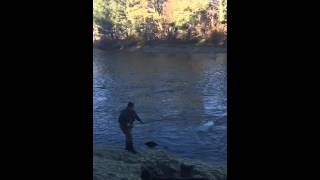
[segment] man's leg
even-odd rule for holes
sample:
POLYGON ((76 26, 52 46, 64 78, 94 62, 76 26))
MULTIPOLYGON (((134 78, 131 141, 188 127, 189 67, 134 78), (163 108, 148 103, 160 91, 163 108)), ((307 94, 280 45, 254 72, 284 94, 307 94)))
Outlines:
POLYGON ((131 129, 126 127, 120 127, 123 132, 125 136, 125 141, 126 147, 125 149, 132 152, 136 152, 135 151, 133 147, 133 141, 131 131, 131 129))
POLYGON ((132 152, 136 152, 134 149, 133 144, 133 140, 131 132, 131 129, 128 129, 126 132, 126 146, 127 150, 131 151, 132 152))
POLYGON ((127 136, 128 132, 127 133, 127 128, 120 125, 120 128, 125 136, 125 149, 128 150, 129 149, 128 145, 128 141, 127 138, 128 140, 127 136))

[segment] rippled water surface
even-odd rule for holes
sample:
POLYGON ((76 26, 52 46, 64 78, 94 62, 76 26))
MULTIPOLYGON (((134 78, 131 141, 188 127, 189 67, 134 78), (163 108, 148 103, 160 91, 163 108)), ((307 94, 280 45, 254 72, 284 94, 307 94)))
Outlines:
POLYGON ((143 121, 148 122, 145 124, 136 123, 133 132, 135 146, 144 147, 143 143, 151 140, 156 142, 161 146, 158 148, 164 148, 173 153, 185 157, 214 162, 225 161, 227 157, 226 152, 226 133, 227 115, 226 107, 227 103, 226 88, 227 81, 226 76, 226 69, 227 57, 225 53, 188 54, 188 53, 169 54, 159 53, 141 53, 137 52, 131 53, 110 53, 94 50, 93 58, 94 76, 93 93, 94 109, 94 143, 101 144, 124 145, 124 137, 121 132, 118 125, 118 120, 119 111, 126 106, 127 101, 133 101, 136 105, 136 110, 143 121))

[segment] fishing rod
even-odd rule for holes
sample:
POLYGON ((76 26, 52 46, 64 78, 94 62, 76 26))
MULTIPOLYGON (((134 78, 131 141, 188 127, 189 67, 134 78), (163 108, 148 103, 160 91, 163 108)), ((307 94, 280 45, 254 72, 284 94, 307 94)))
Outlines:
POLYGON ((176 121, 179 119, 160 119, 156 120, 149 121, 142 123, 143 124, 148 124, 157 122, 170 121, 176 121))

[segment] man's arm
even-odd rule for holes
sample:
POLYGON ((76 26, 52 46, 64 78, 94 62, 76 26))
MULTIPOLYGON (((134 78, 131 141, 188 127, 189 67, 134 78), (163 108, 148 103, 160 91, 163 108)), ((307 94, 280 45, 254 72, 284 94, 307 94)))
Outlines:
POLYGON ((140 118, 134 110, 134 114, 133 112, 134 116, 134 118, 139 121, 139 122, 144 123, 140 118))

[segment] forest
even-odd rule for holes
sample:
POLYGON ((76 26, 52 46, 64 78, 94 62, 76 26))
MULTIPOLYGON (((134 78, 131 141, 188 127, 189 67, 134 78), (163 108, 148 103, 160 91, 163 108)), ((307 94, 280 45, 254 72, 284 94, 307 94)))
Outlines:
POLYGON ((226 39, 227 33, 227 0, 93 0, 93 41, 110 40, 132 40, 140 42, 144 42, 157 40, 172 41, 177 41, 181 40, 188 41, 210 41, 214 39, 222 38, 226 39))

